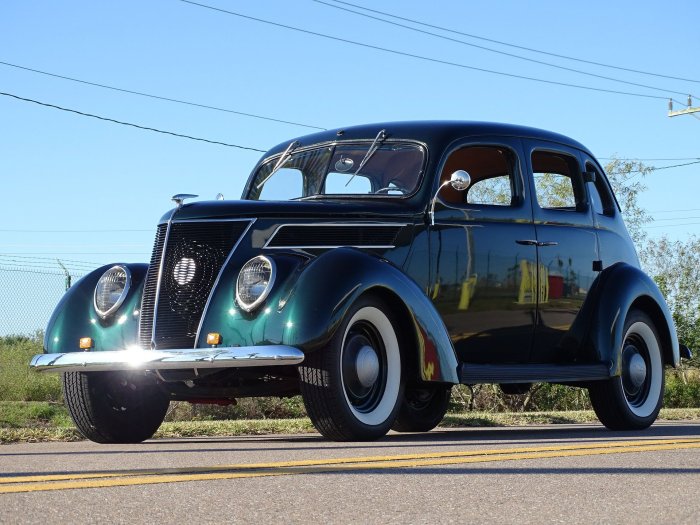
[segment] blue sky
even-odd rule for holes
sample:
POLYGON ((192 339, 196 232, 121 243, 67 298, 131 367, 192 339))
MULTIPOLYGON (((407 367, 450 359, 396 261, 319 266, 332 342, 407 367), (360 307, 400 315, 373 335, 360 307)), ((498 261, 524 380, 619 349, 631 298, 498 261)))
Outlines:
MULTIPOLYGON (((691 116, 668 118, 666 100, 603 93, 506 77, 393 54, 276 27, 173 0, 75 1, 4 0, 0 5, 0 61, 110 86, 326 128, 370 122, 417 119, 487 120, 536 126, 569 135, 588 146, 597 156, 666 159, 700 158, 700 120, 691 116)), ((228 198, 237 198, 260 153, 177 138, 95 120, 0 96, 0 176, 4 201, 0 207, 0 253, 91 262, 148 261, 157 220, 171 205, 169 198, 176 193, 192 193, 211 199, 220 191, 228 198)), ((700 93, 699 40, 694 2, 549 2, 438 2, 350 0, 358 4, 491 39, 603 63, 691 79, 695 82, 641 75, 554 58, 467 37, 450 36, 498 50, 680 93, 700 93)), ((136 124, 264 150, 312 129, 106 90, 0 64, 0 91, 136 124)), ((670 92, 626 85, 528 62, 395 27, 311 1, 201 0, 208 5, 328 35, 459 64, 566 83, 666 97, 670 92)), ((657 220, 647 231, 654 237, 664 232, 679 240, 700 232, 700 164, 651 173, 641 202, 657 220)), ((684 160, 647 161, 657 167, 690 162, 684 160)))

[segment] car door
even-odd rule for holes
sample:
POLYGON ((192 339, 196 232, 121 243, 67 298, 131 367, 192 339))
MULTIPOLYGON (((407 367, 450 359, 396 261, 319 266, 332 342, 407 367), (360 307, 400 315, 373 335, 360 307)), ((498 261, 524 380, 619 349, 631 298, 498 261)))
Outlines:
POLYGON ((596 276, 599 263, 597 238, 578 151, 560 144, 526 140, 524 146, 527 154, 537 248, 538 272, 538 311, 531 362, 536 363, 569 363, 573 358, 561 343, 577 315, 596 276))
POLYGON ((441 163, 439 183, 448 180, 454 171, 463 170, 469 173, 472 183, 466 191, 457 191, 447 185, 439 192, 434 215, 434 224, 430 229, 430 281, 429 294, 446 325, 460 360, 473 363, 525 363, 529 358, 536 314, 537 290, 536 246, 518 241, 535 238, 528 187, 523 176, 527 165, 522 161, 520 142, 516 139, 495 138, 460 142, 451 147, 441 163))

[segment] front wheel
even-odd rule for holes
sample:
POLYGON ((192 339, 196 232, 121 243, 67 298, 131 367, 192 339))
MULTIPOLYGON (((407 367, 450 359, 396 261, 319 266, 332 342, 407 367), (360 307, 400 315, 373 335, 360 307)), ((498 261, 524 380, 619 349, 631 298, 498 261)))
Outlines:
POLYGON ((79 432, 86 438, 98 443, 137 443, 152 437, 164 419, 169 405, 169 399, 152 378, 143 374, 124 372, 66 372, 63 377, 63 388, 65 404, 79 432))
POLYGON ((625 322, 623 343, 621 351, 621 374, 608 380, 592 383, 589 389, 591 403, 597 416, 604 425, 612 430, 635 430, 647 428, 655 421, 662 406, 665 382, 664 371, 660 340, 653 322, 646 314, 638 310, 631 310, 625 322))
POLYGON ((308 355, 303 364, 299 367, 301 392, 308 415, 316 428, 324 437, 337 441, 370 440, 385 436, 395 419, 403 393, 401 357, 397 334, 398 323, 387 304, 378 297, 364 296, 352 305, 328 346, 308 355))

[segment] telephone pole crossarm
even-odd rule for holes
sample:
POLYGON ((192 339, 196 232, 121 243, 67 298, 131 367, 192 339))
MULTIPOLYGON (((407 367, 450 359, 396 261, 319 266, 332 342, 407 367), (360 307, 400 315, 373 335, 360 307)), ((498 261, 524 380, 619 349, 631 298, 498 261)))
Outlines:
POLYGON ((699 112, 700 112, 700 107, 691 107, 681 110, 673 111, 669 111, 668 116, 672 117, 699 112))

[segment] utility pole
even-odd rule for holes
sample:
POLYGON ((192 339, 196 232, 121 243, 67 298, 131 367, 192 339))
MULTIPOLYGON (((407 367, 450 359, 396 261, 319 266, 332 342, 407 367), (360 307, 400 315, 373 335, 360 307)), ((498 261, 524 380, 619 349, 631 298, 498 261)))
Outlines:
POLYGON ((68 291, 72 284, 72 277, 69 272, 68 270, 62 263, 59 259, 56 259, 56 260, 58 264, 64 272, 65 276, 65 290, 68 291))
POLYGON ((673 99, 669 99, 669 111, 668 116, 672 117, 700 112, 700 107, 692 107, 692 99, 691 95, 688 95, 687 103, 687 107, 686 109, 674 111, 673 108, 673 99))

